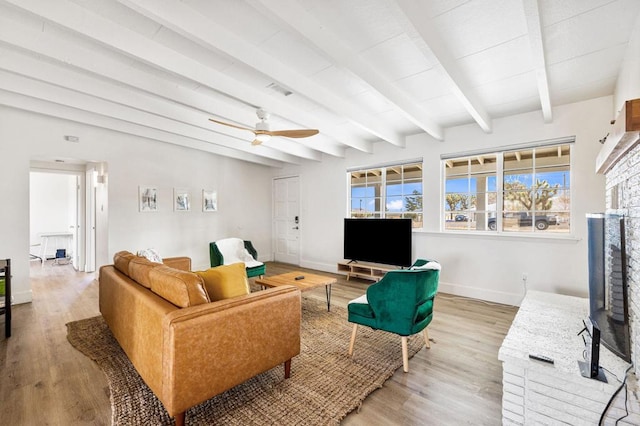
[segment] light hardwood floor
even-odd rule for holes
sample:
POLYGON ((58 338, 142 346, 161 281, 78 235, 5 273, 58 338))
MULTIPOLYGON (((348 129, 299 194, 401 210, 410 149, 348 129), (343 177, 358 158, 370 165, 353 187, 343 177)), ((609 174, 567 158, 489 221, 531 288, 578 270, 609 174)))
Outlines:
MULTIPOLYGON (((94 363, 74 349, 66 340, 66 322, 99 315, 96 275, 75 272, 70 265, 52 266, 49 261, 42 269, 35 261, 32 268, 33 303, 15 306, 13 318, 13 336, 7 340, 0 334, 0 425, 110 425, 111 419, 108 386, 104 375, 94 363)), ((430 350, 423 349, 409 361, 410 373, 403 373, 401 367, 383 387, 367 397, 359 412, 353 412, 344 419, 342 425, 497 425, 501 423, 502 367, 497 358, 498 349, 517 311, 515 307, 491 304, 439 293, 436 300, 434 319, 429 328, 432 344, 430 350)), ((361 280, 346 281, 342 275, 336 275, 338 283, 332 287, 332 305, 346 306, 348 301, 364 293, 370 282, 361 280)), ((268 276, 295 270, 289 264, 268 263, 268 276)), ((324 290, 320 288, 304 294, 325 301, 324 290)), ((4 319, 0 316, 0 323, 3 329, 4 319)), ((349 342, 345 340, 345 352, 349 342)))

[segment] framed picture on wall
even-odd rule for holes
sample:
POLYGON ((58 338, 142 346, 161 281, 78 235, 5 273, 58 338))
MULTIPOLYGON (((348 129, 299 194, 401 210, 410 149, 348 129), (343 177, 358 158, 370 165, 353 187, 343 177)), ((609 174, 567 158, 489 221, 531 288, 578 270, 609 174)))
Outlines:
POLYGON ((174 211, 191 211, 191 196, 189 191, 184 189, 180 189, 174 188, 174 211))
POLYGON ((218 210, 217 196, 217 192, 212 190, 203 190, 202 193, 203 204, 202 207, 203 212, 214 212, 218 210))
POLYGON ((154 212, 158 211, 158 188, 153 186, 139 185, 139 212, 154 212))

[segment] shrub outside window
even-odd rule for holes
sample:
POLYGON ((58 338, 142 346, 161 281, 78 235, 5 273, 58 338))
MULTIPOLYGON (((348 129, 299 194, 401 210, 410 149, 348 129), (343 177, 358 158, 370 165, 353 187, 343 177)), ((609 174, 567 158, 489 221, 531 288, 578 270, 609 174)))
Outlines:
POLYGON ((483 231, 509 233, 530 233, 534 232, 555 233, 569 233, 571 229, 570 224, 571 209, 570 190, 570 174, 571 144, 563 144, 514 149, 498 152, 443 159, 444 179, 444 230, 483 231))
POLYGON ((411 218, 413 228, 423 228, 423 205, 422 162, 415 163, 403 164, 357 170, 348 171, 350 190, 350 218, 411 218))

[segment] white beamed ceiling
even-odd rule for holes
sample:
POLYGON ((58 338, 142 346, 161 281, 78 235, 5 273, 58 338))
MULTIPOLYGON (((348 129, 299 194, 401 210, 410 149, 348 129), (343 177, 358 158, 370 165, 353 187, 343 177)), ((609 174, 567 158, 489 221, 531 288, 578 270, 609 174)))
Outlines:
POLYGON ((612 94, 634 28, 639 25, 640 0, 297 0, 0 0, 0 104, 24 110, 275 167, 344 156, 348 148, 372 153, 377 142, 403 147, 406 136, 424 132, 446 144, 445 128, 475 122, 483 132, 492 132, 492 119, 540 109, 540 121, 553 122, 552 107, 612 94), (209 122, 210 117, 253 129, 258 106, 270 112, 271 129, 319 128, 319 135, 302 139, 273 138, 262 146, 252 146, 253 133, 209 122), (288 97, 268 87, 275 84, 293 92, 288 97))

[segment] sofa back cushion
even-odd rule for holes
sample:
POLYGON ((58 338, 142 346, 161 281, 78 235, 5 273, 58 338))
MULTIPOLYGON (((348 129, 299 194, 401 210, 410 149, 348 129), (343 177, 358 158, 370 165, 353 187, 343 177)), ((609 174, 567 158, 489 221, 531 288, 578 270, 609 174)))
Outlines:
POLYGON ((151 282, 150 284, 149 274, 151 270, 163 264, 152 262, 143 257, 135 256, 129 261, 129 277, 143 286, 147 288, 151 288, 151 282))
POLYGON ((175 305, 182 308, 193 306, 210 302, 208 295, 201 277, 196 274, 191 272, 178 270, 164 265, 160 265, 150 269, 148 273, 151 291, 175 305))
POLYGON ((222 300, 243 295, 249 294, 250 292, 246 271, 244 263, 236 263, 229 265, 225 265, 214 267, 204 271, 195 272, 203 279, 207 293, 212 301, 222 300))
POLYGON ((115 254, 113 259, 115 268, 122 273, 129 276, 129 264, 132 259, 136 257, 134 254, 127 251, 120 251, 115 254))

